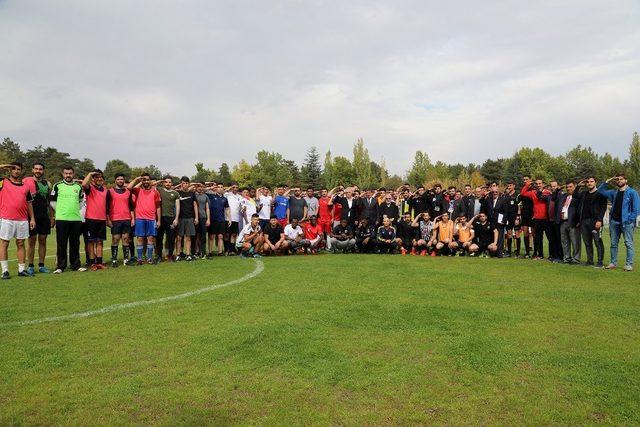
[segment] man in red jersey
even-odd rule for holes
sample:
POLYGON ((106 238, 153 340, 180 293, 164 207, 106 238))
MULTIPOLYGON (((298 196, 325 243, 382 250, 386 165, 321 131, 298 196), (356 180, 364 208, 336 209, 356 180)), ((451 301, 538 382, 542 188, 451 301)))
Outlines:
POLYGON ((9 279, 8 260, 8 247, 11 240, 16 238, 18 265, 18 276, 23 277, 31 276, 25 270, 25 241, 29 236, 29 230, 35 228, 35 222, 32 201, 32 196, 29 187, 22 182, 23 165, 17 161, 7 165, 0 165, 0 169, 10 169, 10 174, 8 178, 3 178, 0 182, 0 263, 2 271, 2 279, 9 279))
POLYGON ((307 253, 311 253, 316 254, 318 249, 322 246, 324 231, 321 225, 319 224, 315 215, 312 215, 309 222, 305 223, 304 227, 305 239, 309 241, 309 245, 306 249, 307 253))
POLYGON ((543 246, 545 232, 548 237, 548 214, 547 203, 542 196, 547 196, 551 193, 546 189, 542 180, 538 178, 534 183, 526 178, 520 193, 521 196, 530 199, 533 203, 533 216, 534 244, 533 259, 544 260, 543 246))
POLYGON ((330 203, 331 203, 331 198, 329 197, 327 189, 322 189, 318 201, 318 213, 317 217, 318 223, 322 229, 324 236, 328 236, 332 229, 333 207, 330 203))
POLYGON ((127 265, 130 257, 129 242, 132 227, 135 225, 132 199, 131 193, 125 186, 125 176, 121 173, 115 174, 115 186, 109 189, 107 193, 107 226, 111 228, 112 241, 111 248, 111 267, 118 267, 118 249, 120 241, 122 241, 123 257, 123 264, 127 265))
POLYGON ((101 170, 97 169, 86 175, 82 183, 83 190, 85 194, 86 200, 85 222, 87 233, 87 242, 88 260, 89 268, 94 271, 103 269, 107 267, 103 263, 103 243, 106 238, 107 204, 107 190, 104 186, 104 178, 101 170))
POLYGON ((143 250, 146 238, 147 256, 147 264, 154 264, 154 258, 153 258, 155 238, 157 229, 159 227, 161 215, 161 198, 156 188, 151 186, 151 178, 148 173, 144 173, 130 182, 127 188, 131 191, 133 195, 135 222, 135 228, 137 261, 138 265, 143 265, 143 250))

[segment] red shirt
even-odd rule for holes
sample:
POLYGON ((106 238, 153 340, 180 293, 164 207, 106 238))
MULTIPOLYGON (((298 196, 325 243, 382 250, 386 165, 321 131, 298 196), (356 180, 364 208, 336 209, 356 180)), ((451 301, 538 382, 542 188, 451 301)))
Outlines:
POLYGON ((305 235, 305 239, 313 240, 317 238, 318 235, 322 234, 323 230, 320 224, 316 223, 317 224, 313 227, 309 221, 305 226, 304 229, 305 235))
POLYGON ((328 197, 320 197, 318 203, 318 219, 324 221, 330 221, 331 219, 331 206, 328 205, 330 198, 328 197))
MULTIPOLYGON (((537 197, 537 190, 529 190, 527 185, 524 185, 521 191, 521 196, 526 197, 532 200, 533 204, 533 219, 546 220, 548 219, 547 204, 545 200, 542 200, 537 197)), ((547 190, 543 190, 543 194, 547 195, 551 193, 547 190)))
POLYGON ((135 207, 134 211, 136 219, 151 220, 156 220, 156 209, 160 206, 161 198, 159 193, 155 188, 145 189, 141 187, 133 188, 133 199, 135 207))
POLYGON ((28 185, 22 184, 16 184, 12 182, 7 178, 4 178, 0 183, 0 219, 4 219, 16 221, 27 221, 29 218, 28 205, 32 200, 31 190, 28 185))
POLYGON ((342 205, 338 203, 334 203, 334 209, 333 220, 335 221, 339 221, 341 220, 342 206, 342 205))
POLYGON ((118 192, 113 188, 109 188, 108 195, 109 216, 112 221, 127 221, 131 219, 130 204, 131 193, 127 188, 122 192, 118 192))
POLYGON ((89 187, 86 191, 85 189, 86 199, 86 207, 85 218, 88 219, 106 221, 106 206, 107 190, 103 187, 101 189, 91 183, 89 187))

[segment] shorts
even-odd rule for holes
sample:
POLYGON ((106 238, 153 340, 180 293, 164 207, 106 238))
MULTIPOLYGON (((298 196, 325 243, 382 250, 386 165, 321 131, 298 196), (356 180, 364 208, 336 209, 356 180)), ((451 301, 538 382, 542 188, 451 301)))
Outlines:
POLYGON ((208 233, 213 235, 217 235, 224 234, 226 230, 226 221, 212 221, 208 229, 208 233))
POLYGON ((237 235, 239 232, 239 222, 235 221, 232 221, 227 231, 230 235, 231 234, 237 235))
POLYGON ((23 240, 29 238, 29 221, 24 220, 20 221, 21 220, 0 219, 0 239, 7 241, 14 239, 23 240))
POLYGON ((178 222, 178 235, 182 237, 185 236, 194 236, 196 233, 194 218, 180 218, 178 222))
POLYGON ((288 225, 288 221, 287 218, 281 218, 283 219, 278 219, 278 221, 283 228, 287 225, 288 225))
POLYGON ((102 220, 86 219, 86 226, 87 242, 95 242, 102 241, 106 240, 106 220, 102 220))
POLYGON ((50 218, 46 217, 35 217, 35 228, 29 232, 29 236, 44 235, 49 235, 51 232, 51 222, 50 218))
POLYGON ((111 233, 112 235, 116 235, 131 234, 131 229, 130 220, 120 220, 116 221, 112 221, 111 233))
POLYGON ((323 233, 327 234, 331 232, 332 226, 332 222, 329 220, 324 220, 326 221, 319 220, 318 223, 321 226, 323 233))
POLYGON ((135 224, 134 235, 138 237, 156 237, 156 220, 139 219, 135 219, 135 224))

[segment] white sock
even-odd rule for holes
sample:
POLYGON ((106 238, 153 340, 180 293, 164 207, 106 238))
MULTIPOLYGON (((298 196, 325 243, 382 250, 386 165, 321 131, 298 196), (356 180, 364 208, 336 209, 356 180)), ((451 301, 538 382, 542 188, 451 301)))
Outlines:
POLYGON ((23 272, 25 269, 25 265, 24 263, 22 264, 18 264, 18 270, 19 272, 23 272))
POLYGON ((0 264, 2 269, 2 273, 8 271, 8 267, 9 261, 7 260, 2 260, 4 261, 0 261, 0 264))

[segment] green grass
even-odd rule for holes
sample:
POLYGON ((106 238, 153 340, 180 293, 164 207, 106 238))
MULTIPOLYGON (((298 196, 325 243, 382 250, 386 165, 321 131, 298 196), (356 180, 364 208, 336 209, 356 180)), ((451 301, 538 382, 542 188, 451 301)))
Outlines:
MULTIPOLYGON (((583 424, 587 423, 640 424, 640 280, 637 272, 607 271, 535 261, 359 255, 325 255, 314 257, 281 257, 264 259, 265 270, 260 276, 238 285, 176 301, 122 310, 92 317, 26 326, 0 326, 0 424, 371 424, 583 424)), ((172 295, 241 277, 256 267, 252 260, 217 259, 192 263, 112 269, 104 272, 68 273, 0 283, 0 324, 84 311, 114 304, 172 295)))

